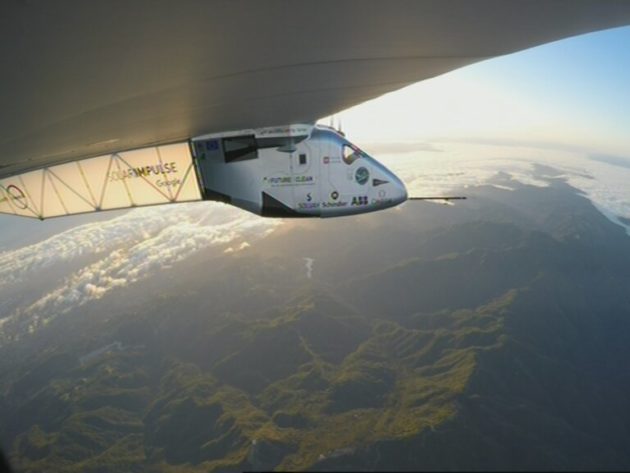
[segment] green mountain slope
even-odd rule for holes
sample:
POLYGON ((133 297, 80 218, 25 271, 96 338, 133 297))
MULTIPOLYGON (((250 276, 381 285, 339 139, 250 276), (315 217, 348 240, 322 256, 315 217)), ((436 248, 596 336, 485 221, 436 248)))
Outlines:
POLYGON ((412 206, 368 218, 342 219, 337 226, 319 222, 290 225, 239 255, 204 254, 58 318, 22 340, 0 344, 0 437, 18 471, 115 472, 139 471, 180 472, 262 470, 462 470, 625 470, 630 468, 630 374, 626 367, 630 354, 630 240, 581 196, 560 182, 547 189, 520 188, 512 193, 484 187, 472 191, 479 208, 445 210, 412 206), (316 259, 313 280, 305 276, 303 256, 316 259))

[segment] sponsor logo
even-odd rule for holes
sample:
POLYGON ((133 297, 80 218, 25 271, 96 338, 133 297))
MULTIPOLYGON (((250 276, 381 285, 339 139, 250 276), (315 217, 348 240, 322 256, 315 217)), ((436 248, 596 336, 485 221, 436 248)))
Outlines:
POLYGON ((108 175, 110 182, 142 177, 158 176, 166 174, 177 173, 177 163, 173 162, 154 165, 148 165, 143 167, 131 168, 121 170, 111 171, 108 175))
POLYGON ((370 175, 368 169, 364 167, 360 167, 356 170, 355 175, 355 179, 358 184, 363 185, 367 183, 369 179, 370 175))
POLYGON ((302 210, 316 209, 320 207, 320 203, 318 202, 302 202, 298 203, 298 208, 302 210))
POLYGON ((323 202, 322 205, 323 208, 339 208, 348 206, 348 202, 346 201, 339 201, 335 202, 323 202))
POLYGON ((314 181, 314 180, 313 176, 296 176, 295 178, 295 182, 298 183, 309 183, 314 181))
POLYGON ((283 135, 287 134, 294 135, 308 134, 309 130, 310 131, 308 127, 296 126, 291 126, 287 127, 273 127, 261 129, 257 130, 257 136, 275 135, 279 134, 283 135))
POLYGON ((268 185, 275 186, 282 186, 294 184, 307 185, 314 183, 314 176, 309 176, 304 175, 300 176, 296 176, 293 178, 290 176, 283 176, 263 177, 263 183, 268 185))
POLYGON ((219 149, 219 145, 218 140, 210 140, 206 142, 206 149, 210 151, 216 151, 219 149))
POLYGON ((298 209, 305 210, 318 209, 323 205, 319 202, 313 202, 313 200, 312 193, 308 192, 306 196, 305 202, 299 202, 297 205, 298 209))
POLYGON ((23 210, 28 208, 28 202, 25 194, 20 188, 12 184, 2 188, 5 192, 7 196, 0 199, 0 203, 10 200, 12 204, 18 208, 23 210))
POLYGON ((368 205, 368 196, 356 196, 352 198, 351 206, 363 206, 368 205))
POLYGON ((373 199, 372 198, 371 203, 376 205, 381 204, 389 204, 393 203, 393 199, 389 198, 381 198, 377 199, 373 199))
POLYGON ((176 179, 168 180, 158 180, 156 183, 158 187, 175 187, 180 185, 182 181, 178 178, 174 178, 176 179))
POLYGON ((284 185, 291 184, 292 180, 291 181, 291 177, 287 176, 285 177, 265 177, 263 180, 264 182, 273 186, 276 185, 284 185))

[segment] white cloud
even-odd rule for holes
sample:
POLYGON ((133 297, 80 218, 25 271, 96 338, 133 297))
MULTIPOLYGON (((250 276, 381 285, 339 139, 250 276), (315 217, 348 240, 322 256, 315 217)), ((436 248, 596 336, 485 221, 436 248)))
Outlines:
POLYGON ((27 327, 30 332, 46 321, 92 300, 98 299, 116 288, 131 284, 172 266, 204 248, 233 243, 236 251, 244 250, 255 240, 266 236, 282 223, 278 220, 261 218, 222 204, 200 203, 195 204, 139 209, 107 222, 84 225, 55 236, 41 243, 0 255, 0 291, 3 285, 26 279, 34 272, 60 262, 76 259, 90 251, 99 256, 96 260, 76 271, 60 283, 56 288, 40 297, 27 307, 20 308, 11 315, 14 325, 27 327))
POLYGON ((313 266, 315 261, 315 259, 310 257, 305 257, 303 258, 305 261, 306 275, 308 279, 311 279, 312 277, 313 266))
MULTIPOLYGON (((548 186, 548 181, 534 177, 532 172, 534 164, 546 165, 559 171, 558 177, 565 179, 572 186, 580 190, 608 217, 616 223, 623 224, 616 217, 630 218, 630 165, 620 165, 622 157, 603 159, 597 156, 593 157, 591 151, 573 147, 564 147, 538 142, 517 142, 499 141, 495 144, 477 141, 473 142, 458 141, 438 142, 443 153, 421 152, 399 154, 396 147, 382 156, 382 161, 403 179, 411 196, 448 194, 466 187, 489 184, 500 172, 508 174, 513 181, 540 187, 548 186)), ((503 188, 508 183, 490 184, 503 188)))

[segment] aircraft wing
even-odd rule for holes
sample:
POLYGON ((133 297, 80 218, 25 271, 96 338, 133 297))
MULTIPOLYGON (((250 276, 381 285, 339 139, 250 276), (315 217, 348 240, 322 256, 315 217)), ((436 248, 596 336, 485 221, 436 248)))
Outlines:
MULTIPOLYGON (((71 166, 53 169, 54 165, 104 155, 102 162, 123 151, 141 148, 157 150, 159 145, 182 142, 206 133, 293 123, 306 123, 405 86, 478 61, 582 33, 630 24, 630 0, 330 0, 308 1, 95 0, 19 1, 2 1, 0 19, 0 179, 50 166, 49 171, 29 175, 39 186, 41 195, 53 195, 71 166)), ((6 207, 24 202, 15 182, 4 179, 0 193, 6 207)), ((85 192, 84 210, 102 205, 85 192)), ((125 160, 113 158, 113 166, 125 160)))
POLYGON ((116 153, 54 165, 0 179, 0 213, 43 219, 47 218, 91 212, 170 203, 197 201, 203 198, 188 142, 182 142, 116 153))

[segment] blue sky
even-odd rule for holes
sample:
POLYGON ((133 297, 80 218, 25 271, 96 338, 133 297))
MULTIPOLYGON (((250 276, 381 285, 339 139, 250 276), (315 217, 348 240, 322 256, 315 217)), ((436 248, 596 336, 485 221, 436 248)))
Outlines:
POLYGON ((339 114, 349 135, 357 141, 400 141, 477 138, 502 140, 543 141, 584 148, 590 151, 630 156, 630 26, 570 38, 498 58, 493 58, 411 86, 339 114), (378 126, 373 125, 375 113, 379 115, 378 126))
POLYGON ((534 48, 494 60, 487 61, 469 69, 470 74, 502 87, 514 87, 523 98, 539 102, 548 102, 555 108, 559 109, 569 122, 577 118, 574 114, 582 114, 598 130, 600 126, 611 131, 623 131, 627 136, 630 129, 630 26, 575 37, 534 48))

